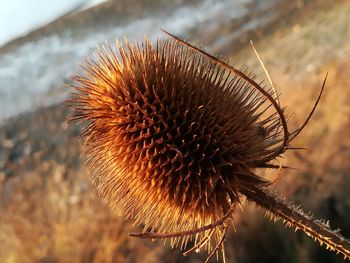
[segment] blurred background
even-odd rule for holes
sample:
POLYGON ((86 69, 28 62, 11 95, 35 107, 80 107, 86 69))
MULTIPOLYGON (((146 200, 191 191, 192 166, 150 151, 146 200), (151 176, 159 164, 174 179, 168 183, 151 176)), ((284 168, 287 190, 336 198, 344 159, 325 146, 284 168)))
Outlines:
MULTIPOLYGON (((69 95, 70 76, 80 70, 78 66, 84 55, 91 55, 96 46, 107 41, 111 43, 126 36, 130 40, 142 40, 146 34, 153 39, 165 37, 160 27, 189 41, 226 60, 236 67, 246 66, 260 80, 267 78, 249 44, 249 39, 253 40, 281 96, 281 101, 290 117, 289 124, 292 130, 302 123, 316 98, 326 73, 329 74, 324 95, 313 119, 295 143, 309 149, 285 153, 281 163, 297 169, 283 171, 280 180, 271 187, 303 207, 305 211, 312 211, 316 217, 329 220, 332 228, 340 228, 343 235, 350 238, 350 80, 350 1, 342 0, 329 1, 325 0, 218 0, 169 1, 163 0, 80 0, 50 1, 0 0, 0 244, 0 262, 187 262, 202 262, 207 254, 199 253, 184 258, 178 250, 172 250, 161 242, 128 238, 126 233, 138 230, 118 215, 114 215, 98 197, 87 176, 84 165, 80 158, 79 126, 65 123, 70 111, 61 104, 69 95)), ((226 245, 228 262, 343 262, 342 257, 326 250, 300 232, 285 228, 281 223, 270 222, 263 211, 250 204, 244 204, 244 210, 235 212, 236 231, 229 235, 226 245)), ((274 178, 278 172, 272 170, 255 171, 266 178, 274 178)))

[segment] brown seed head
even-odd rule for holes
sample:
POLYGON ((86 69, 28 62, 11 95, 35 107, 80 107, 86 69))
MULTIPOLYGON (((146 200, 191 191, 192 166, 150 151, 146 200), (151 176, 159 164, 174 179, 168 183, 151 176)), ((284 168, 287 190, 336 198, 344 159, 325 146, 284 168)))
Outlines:
POLYGON ((71 101, 75 111, 72 119, 83 121, 86 125, 82 134, 84 139, 83 146, 90 172, 99 192, 114 209, 120 210, 128 217, 152 232, 156 230, 162 234, 131 234, 134 236, 172 238, 172 245, 177 245, 182 240, 181 247, 185 246, 191 235, 196 235, 195 246, 185 254, 205 246, 210 252, 210 258, 220 247, 224 253, 223 243, 228 226, 227 221, 231 216, 235 205, 239 203, 242 194, 270 212, 275 217, 280 218, 348 257, 350 256, 350 243, 319 221, 303 214, 301 210, 268 192, 266 186, 270 183, 253 173, 256 167, 279 168, 270 162, 288 149, 288 145, 305 127, 320 100, 324 85, 309 116, 300 128, 290 133, 284 114, 272 91, 267 91, 254 81, 253 77, 184 42, 173 36, 173 40, 158 41, 154 48, 148 38, 140 45, 127 43, 123 46, 118 43, 118 53, 108 46, 96 52, 97 60, 87 60, 83 67, 85 74, 75 76, 76 92, 71 101), (269 108, 275 111, 269 114, 269 108))
POLYGON ((74 97, 76 110, 74 118, 86 120, 88 124, 84 132, 84 147, 91 173, 100 194, 105 197, 109 204, 123 210, 125 214, 148 227, 162 231, 171 231, 195 228, 215 221, 221 218, 238 198, 238 186, 242 184, 263 184, 267 182, 253 174, 253 169, 260 164, 262 160, 270 160, 274 148, 280 141, 279 136, 280 121, 274 116, 263 117, 263 113, 268 105, 265 97, 250 84, 239 76, 232 74, 206 57, 172 40, 158 41, 155 48, 147 38, 141 45, 125 43, 125 47, 119 46, 120 59, 114 50, 106 49, 97 51, 98 61, 86 61, 84 76, 76 76, 78 94, 74 97))

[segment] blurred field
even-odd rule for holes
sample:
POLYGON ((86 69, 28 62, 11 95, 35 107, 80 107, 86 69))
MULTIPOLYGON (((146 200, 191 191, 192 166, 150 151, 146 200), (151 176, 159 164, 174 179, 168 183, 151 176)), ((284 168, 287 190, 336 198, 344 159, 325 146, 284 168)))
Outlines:
MULTIPOLYGON (((0 205, 0 262, 173 262, 200 262, 206 256, 201 254, 183 257, 180 252, 170 249, 162 243, 128 238, 127 233, 134 229, 131 224, 109 210, 97 196, 87 177, 83 164, 80 160, 79 125, 68 126, 65 120, 69 112, 61 104, 23 115, 8 122, 0 128, 0 178, 1 182, 0 205)), ((279 161, 298 170, 284 170, 281 179, 272 187, 303 207, 305 211, 312 211, 317 218, 329 219, 333 228, 340 227, 343 235, 350 238, 350 77, 350 1, 314 1, 284 19, 276 22, 274 26, 254 35, 256 47, 269 71, 278 91, 282 93, 281 102, 291 115, 289 123, 292 130, 302 123, 312 106, 327 72, 329 74, 324 95, 312 120, 293 146, 308 147, 307 151, 290 151, 279 161)), ((301 233, 283 227, 281 223, 274 224, 264 217, 264 212, 246 203, 243 213, 238 210, 235 215, 236 231, 229 236, 226 246, 229 262, 343 262, 342 257, 326 250, 301 233)), ((217 48, 214 53, 227 55, 234 66, 246 66, 261 79, 266 78, 250 46, 243 40, 241 49, 217 48)), ((272 170, 256 172, 272 179, 278 173, 272 170)))

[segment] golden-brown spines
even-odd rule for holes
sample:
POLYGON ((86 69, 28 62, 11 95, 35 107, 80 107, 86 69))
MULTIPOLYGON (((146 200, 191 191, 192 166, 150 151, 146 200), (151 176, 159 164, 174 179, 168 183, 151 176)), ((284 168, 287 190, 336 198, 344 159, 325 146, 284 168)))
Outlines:
POLYGON ((138 224, 161 231, 174 231, 199 227, 219 220, 238 199, 237 188, 241 181, 258 185, 265 184, 264 180, 252 173, 253 165, 270 154, 272 148, 280 142, 278 129, 279 123, 274 116, 263 117, 262 113, 267 106, 265 97, 260 94, 245 80, 231 74, 202 55, 172 41, 157 42, 157 48, 153 47, 148 39, 141 45, 126 43, 123 48, 120 44, 118 54, 109 47, 105 47, 97 52, 98 60, 85 62, 85 74, 75 77, 77 84, 77 93, 73 99, 76 111, 73 118, 84 120, 88 124, 83 133, 84 139, 84 149, 93 179, 99 191, 115 209, 121 209, 138 224))

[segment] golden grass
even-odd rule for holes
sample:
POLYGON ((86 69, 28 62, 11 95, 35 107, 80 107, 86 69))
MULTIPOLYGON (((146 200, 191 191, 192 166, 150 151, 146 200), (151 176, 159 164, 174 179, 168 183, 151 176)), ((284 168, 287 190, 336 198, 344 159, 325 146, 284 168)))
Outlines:
POLYGON ((133 262, 141 261, 141 254, 146 262, 152 262, 158 251, 155 247, 154 251, 151 245, 133 240, 127 238, 127 233, 132 228, 110 212, 97 196, 95 192, 83 175, 83 171, 74 174, 63 166, 53 162, 44 162, 39 169, 9 180, 2 190, 2 202, 0 220, 0 262, 8 263, 15 262, 133 262))

